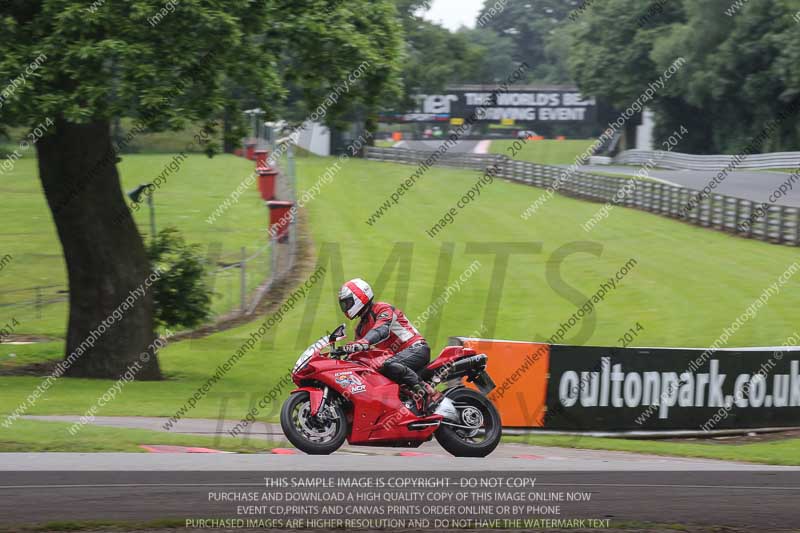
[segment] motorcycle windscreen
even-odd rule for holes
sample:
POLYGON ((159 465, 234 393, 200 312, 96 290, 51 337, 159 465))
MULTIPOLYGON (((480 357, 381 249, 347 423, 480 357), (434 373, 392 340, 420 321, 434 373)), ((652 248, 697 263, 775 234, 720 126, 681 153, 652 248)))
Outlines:
POLYGON ((326 335, 321 338, 311 345, 301 354, 301 358, 308 356, 309 357, 313 355, 316 351, 321 350, 330 344, 328 336, 326 335))
POLYGON ((329 344, 329 341, 327 335, 310 346, 300 355, 295 364, 292 371, 293 373, 305 367, 306 363, 320 350, 329 344))

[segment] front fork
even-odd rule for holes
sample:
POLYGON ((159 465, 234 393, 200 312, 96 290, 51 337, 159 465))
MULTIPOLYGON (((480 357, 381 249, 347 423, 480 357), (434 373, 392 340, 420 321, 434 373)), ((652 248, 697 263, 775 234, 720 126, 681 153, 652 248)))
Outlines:
POLYGON ((316 417, 320 413, 325 411, 326 404, 328 399, 329 391, 329 386, 324 386, 321 399, 316 409, 315 410, 312 404, 311 415, 316 417))
POLYGON ((328 386, 326 386, 321 390, 317 387, 304 386, 296 389, 291 392, 290 395, 301 392, 306 392, 309 394, 310 410, 310 415, 315 418, 322 410, 325 406, 329 392, 328 386))

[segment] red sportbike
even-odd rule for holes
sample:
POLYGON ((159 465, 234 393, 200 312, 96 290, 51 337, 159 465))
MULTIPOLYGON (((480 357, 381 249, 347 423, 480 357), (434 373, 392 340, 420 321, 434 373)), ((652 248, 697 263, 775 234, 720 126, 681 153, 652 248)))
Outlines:
POLYGON ((422 379, 434 386, 446 384, 443 397, 432 413, 424 413, 419 401, 408 389, 385 377, 376 370, 390 353, 377 350, 346 355, 335 343, 346 337, 344 324, 306 349, 294 365, 292 379, 298 386, 284 403, 281 413, 281 426, 289 441, 307 454, 329 454, 337 450, 346 440, 352 445, 418 447, 434 437, 451 455, 467 457, 484 457, 494 450, 501 438, 501 423, 499 413, 486 396, 495 386, 485 369, 488 357, 469 348, 454 346, 444 348, 439 357, 418 373, 422 379), (472 382, 480 391, 465 387, 463 381, 472 382))

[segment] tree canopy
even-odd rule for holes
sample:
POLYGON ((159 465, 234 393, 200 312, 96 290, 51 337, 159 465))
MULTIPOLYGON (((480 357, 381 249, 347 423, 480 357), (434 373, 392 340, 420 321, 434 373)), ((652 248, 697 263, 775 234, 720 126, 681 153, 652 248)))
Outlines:
POLYGON ((514 64, 527 63, 532 67, 527 74, 529 80, 542 82, 567 83, 571 81, 566 72, 561 66, 563 57, 558 46, 558 34, 561 25, 567 21, 570 14, 583 4, 583 0, 508 0, 504 2, 487 0, 478 18, 478 27, 490 30, 499 36, 509 39, 512 43, 513 51, 510 59, 514 64))
POLYGON ((38 57, 46 57, 43 63, 0 108, 0 123, 30 125, 56 115, 75 124, 121 116, 139 116, 150 129, 180 128, 191 122, 217 118, 226 101, 225 82, 234 83, 250 102, 256 102, 268 110, 280 101, 288 84, 301 86, 310 110, 362 63, 367 65, 359 80, 338 103, 342 107, 396 88, 403 34, 392 2, 388 0, 313 0, 301 3, 285 0, 253 2, 248 0, 183 0, 169 11, 162 0, 142 0, 99 3, 93 10, 84 2, 69 0, 10 0, 0 13, 0 79, 14 79, 38 57))
MULTIPOLYGON (((118 377, 152 344, 154 320, 153 293, 144 284, 152 270, 143 243, 124 200, 115 163, 130 138, 111 139, 110 121, 123 116, 137 120, 127 136, 149 131, 180 128, 237 114, 245 104, 273 110, 291 87, 298 89, 308 110, 330 101, 324 121, 358 104, 369 111, 383 94, 398 90, 403 31, 392 0, 262 0, 132 0, 128 1, 8 0, 0 7, 0 80, 11 80, 5 88, 0 87, 0 124, 30 127, 46 123, 44 135, 36 141, 40 179, 63 247, 70 287, 70 312, 65 356, 70 356, 91 335, 93 344, 72 364, 67 374, 91 377, 118 377), (95 338, 96 329, 132 293, 142 294, 113 324, 115 331, 95 338)), ((156 357, 151 357, 139 379, 157 379, 160 375, 156 357)))
POLYGON ((772 135, 757 148, 761 151, 800 150, 800 129, 797 109, 800 104, 800 41, 797 37, 796 1, 747 2, 734 15, 727 15, 732 2, 723 0, 642 3, 635 0, 607 0, 594 3, 568 28, 571 36, 570 64, 573 75, 584 92, 603 98, 619 108, 627 106, 678 57, 686 58, 686 63, 649 105, 656 111, 660 133, 664 134, 684 124, 690 132, 681 150, 698 153, 734 153, 740 151, 775 120, 781 122, 772 135))

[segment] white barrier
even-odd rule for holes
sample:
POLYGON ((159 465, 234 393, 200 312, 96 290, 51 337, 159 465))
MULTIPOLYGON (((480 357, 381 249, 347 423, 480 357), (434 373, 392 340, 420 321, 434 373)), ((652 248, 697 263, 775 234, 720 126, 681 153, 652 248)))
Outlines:
MULTIPOLYGON (((613 159, 616 164, 643 165, 652 159, 658 167, 681 170, 692 170, 717 171, 729 165, 734 164, 734 159, 738 156, 728 155, 696 155, 673 152, 642 150, 633 149, 622 152, 613 159)), ((765 154, 754 154, 742 157, 741 161, 735 164, 735 168, 748 169, 791 169, 800 167, 800 152, 780 152, 765 154)))

